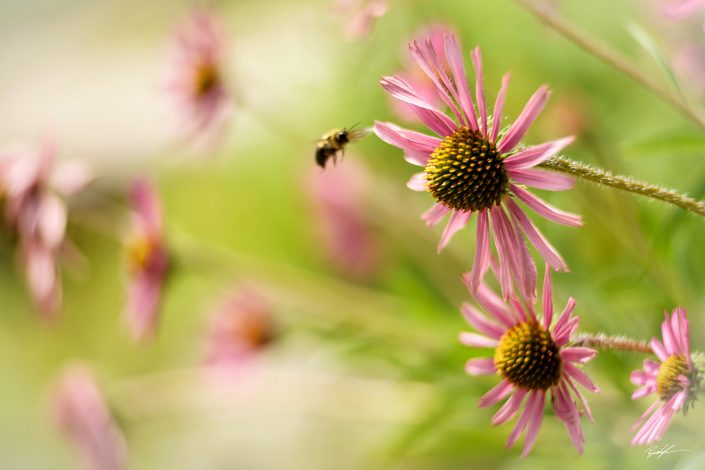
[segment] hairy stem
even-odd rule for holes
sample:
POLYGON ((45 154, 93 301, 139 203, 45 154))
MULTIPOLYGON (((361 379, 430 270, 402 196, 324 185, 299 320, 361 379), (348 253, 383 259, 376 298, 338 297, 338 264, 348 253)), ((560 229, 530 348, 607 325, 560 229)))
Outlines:
POLYGON ((647 90, 660 98, 705 131, 705 120, 694 111, 683 98, 659 81, 652 78, 652 76, 645 73, 628 59, 604 44, 594 39, 574 25, 568 22, 552 9, 545 6, 540 6, 530 0, 513 0, 530 12, 546 25, 585 51, 638 83, 647 90))
POLYGON ((560 156, 554 156, 544 162, 539 166, 558 172, 564 173, 585 180, 605 186, 637 194, 680 207, 701 216, 705 217, 705 202, 697 200, 672 190, 663 188, 659 186, 637 181, 627 176, 615 175, 608 171, 594 166, 579 162, 560 156))
POLYGON ((621 336, 610 336, 603 333, 594 334, 590 333, 577 334, 571 343, 572 346, 580 346, 594 348, 600 350, 617 350, 622 351, 643 353, 652 354, 651 346, 645 341, 637 340, 621 336))

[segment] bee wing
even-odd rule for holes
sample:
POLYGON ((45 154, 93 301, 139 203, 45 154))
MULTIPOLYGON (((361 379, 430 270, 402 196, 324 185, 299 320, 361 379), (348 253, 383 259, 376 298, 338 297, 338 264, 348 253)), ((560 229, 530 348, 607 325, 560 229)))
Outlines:
POLYGON ((372 133, 372 128, 361 128, 363 129, 359 129, 351 130, 349 133, 349 141, 352 141, 351 142, 360 140, 372 133))

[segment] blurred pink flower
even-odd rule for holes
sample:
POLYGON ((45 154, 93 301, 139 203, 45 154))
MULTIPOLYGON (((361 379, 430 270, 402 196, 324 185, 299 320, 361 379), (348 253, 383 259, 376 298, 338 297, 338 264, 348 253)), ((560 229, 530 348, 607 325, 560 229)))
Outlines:
POLYGON ((4 194, 5 220, 10 230, 17 235, 19 256, 24 266, 30 294, 38 307, 47 317, 53 317, 61 307, 61 279, 57 260, 62 253, 75 250, 65 238, 68 215, 68 209, 62 197, 77 193, 87 185, 92 178, 90 171, 82 164, 75 162, 55 165, 56 149, 53 141, 46 141, 38 153, 22 148, 8 149, 0 153, 0 193, 4 194))
POLYGON ((371 33, 375 20, 380 17, 385 15, 389 7, 387 0, 335 0, 333 8, 335 13, 341 16, 347 17, 344 32, 345 37, 351 40, 357 40, 366 37, 371 33))
POLYGON ((524 298, 534 297, 536 292, 536 269, 521 232, 529 239, 549 265, 556 270, 567 271, 567 265, 514 200, 519 200, 548 220, 570 226, 581 226, 581 217, 558 210, 526 190, 524 186, 553 191, 561 191, 573 188, 574 180, 568 176, 534 168, 557 153, 574 140, 569 137, 526 148, 520 146, 520 141, 545 105, 549 92, 543 85, 531 98, 515 122, 505 131, 501 131, 502 112, 510 75, 505 74, 494 108, 494 116, 489 115, 485 99, 481 54, 478 47, 472 52, 472 59, 476 74, 475 95, 477 109, 469 92, 460 45, 455 35, 445 35, 446 64, 442 64, 430 40, 411 43, 410 50, 412 57, 434 83, 438 95, 451 110, 457 122, 423 99, 403 78, 388 75, 380 81, 383 88, 394 97, 408 104, 425 124, 440 137, 432 136, 401 128, 391 123, 376 122, 374 130, 382 140, 403 150, 408 162, 425 168, 423 172, 415 174, 407 184, 411 190, 431 192, 437 203, 421 217, 429 225, 436 225, 449 213, 450 219, 438 246, 439 251, 448 243, 453 235, 467 224, 473 214, 477 214, 477 246, 470 285, 477 289, 490 264, 490 223, 500 264, 500 283, 505 298, 513 294, 515 280, 524 298), (446 67, 452 71, 452 79, 446 72, 446 67))
MULTIPOLYGON (((542 298, 543 316, 539 319, 534 310, 534 305, 527 303, 526 308, 514 297, 506 304, 483 283, 474 294, 477 301, 491 317, 489 318, 467 303, 462 306, 462 312, 467 321, 482 334, 462 332, 459 339, 465 346, 495 349, 493 358, 470 359, 466 365, 466 372, 472 375, 496 375, 501 377, 501 382, 480 399, 479 406, 484 407, 495 404, 509 396, 509 398, 492 419, 492 425, 502 424, 515 416, 526 398, 524 409, 510 435, 507 446, 512 446, 526 428, 522 457, 527 456, 534 444, 543 418, 546 396, 549 390, 555 415, 564 423, 574 447, 582 454, 584 447, 584 438, 580 422, 580 413, 575 396, 580 401, 585 412, 592 421, 592 416, 586 400, 577 387, 578 383, 592 392, 600 391, 578 366, 587 362, 597 354, 595 350, 583 347, 570 347, 569 343, 578 326, 579 318, 571 316, 576 304, 573 298, 569 299, 565 308, 554 325, 550 269, 546 266, 542 298)), ((468 285, 472 282, 466 273, 465 280, 468 285)))
POLYGON ((271 305, 261 295, 251 288, 241 288, 230 294, 215 311, 212 317, 210 329, 207 339, 206 365, 217 368, 218 371, 239 372, 248 365, 252 358, 270 344, 275 335, 271 305))
POLYGON ((356 278, 365 278, 374 273, 379 266, 379 248, 366 219, 364 203, 367 182, 365 168, 349 159, 346 164, 332 167, 322 172, 317 170, 310 178, 310 194, 322 241, 322 245, 330 260, 344 272, 356 278))
MULTIPOLYGON (((705 0, 666 0, 663 11, 665 16, 671 19, 678 20, 683 19, 687 17, 691 17, 696 11, 701 10, 705 7, 705 0)), ((703 26, 705 29, 705 24, 703 26)))
POLYGON ((632 371, 631 380, 633 384, 640 386, 632 395, 632 399, 638 399, 654 393, 659 399, 647 409, 632 429, 642 426, 632 440, 632 445, 652 444, 662 438, 675 413, 682 409, 687 409, 689 402, 695 398, 690 389, 698 373, 693 365, 690 350, 688 324, 685 308, 679 307, 674 309, 670 317, 666 311, 662 327, 663 343, 654 337, 651 341, 651 348, 660 361, 660 363, 646 359, 642 370, 632 371))
MULTIPOLYGON (((437 93, 433 82, 413 60, 406 60, 403 69, 395 75, 406 81, 416 94, 426 102, 435 107, 441 107, 443 103, 440 97, 437 93)), ((447 34, 454 34, 454 30, 450 26, 440 23, 435 23, 425 28, 419 33, 414 36, 416 41, 422 41, 427 37, 430 41, 432 46, 437 55, 441 64, 447 64, 444 46, 444 36, 447 34)), ((393 110, 398 118, 408 123, 418 123, 419 119, 412 107, 403 101, 395 99, 390 95, 391 105, 393 110)), ((446 67, 446 72, 450 71, 446 67)))
POLYGON ((225 40, 219 23, 214 14, 205 10, 195 10, 177 33, 171 54, 171 59, 167 79, 167 88, 173 101, 174 107, 182 121, 184 133, 198 143, 210 143, 220 136, 232 112, 233 106, 233 99, 224 81, 225 40))
POLYGON ((116 424, 90 370, 82 366, 73 366, 64 372, 53 395, 53 408, 54 418, 62 433, 69 439, 79 452, 86 468, 92 470, 121 470, 127 468, 127 446, 124 436, 116 424))
POLYGON ((129 280, 126 318, 135 339, 142 339, 153 335, 158 322, 158 313, 162 292, 169 266, 169 261, 162 224, 162 212, 155 190, 148 182, 137 179, 133 184, 129 193, 133 210, 133 218, 132 227, 125 243, 128 255, 129 280))

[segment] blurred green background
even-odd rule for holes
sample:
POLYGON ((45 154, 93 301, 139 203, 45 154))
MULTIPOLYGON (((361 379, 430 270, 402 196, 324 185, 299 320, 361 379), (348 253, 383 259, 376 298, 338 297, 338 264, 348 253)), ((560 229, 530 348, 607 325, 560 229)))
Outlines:
MULTIPOLYGON (((92 364, 128 438, 134 469, 560 468, 593 469, 705 468, 704 410, 697 407, 685 418, 676 416, 663 442, 689 451, 648 459, 642 447, 630 447, 631 426, 652 401, 631 402, 630 371, 641 366, 641 356, 605 352, 584 368, 603 391, 589 399, 597 423, 585 422, 586 452, 577 456, 562 425, 548 410, 535 449, 526 460, 519 459, 520 447, 503 448, 514 422, 494 429, 489 422, 497 407, 478 409, 476 402, 497 380, 465 376, 462 365, 474 352, 457 344, 457 334, 467 328, 457 309, 469 297, 459 278, 471 266, 475 230, 462 230, 442 254, 434 253, 441 228, 427 229, 418 217, 432 203, 429 195, 410 192, 403 186, 414 171, 396 150, 372 137, 350 149, 342 164, 365 167, 364 218, 381 251, 378 269, 361 280, 337 269, 323 249, 308 187, 320 173, 312 161, 316 138, 331 128, 383 120, 399 122, 377 80, 403 66, 407 42, 425 25, 439 20, 458 30, 465 51, 481 45, 485 61, 486 89, 493 102, 503 72, 513 71, 506 111, 511 119, 540 84, 548 83, 553 91, 549 105, 525 140, 532 144, 575 132, 579 139, 565 154, 705 199, 705 136, 664 103, 545 28, 511 0, 394 0, 369 37, 353 43, 342 38, 342 23, 326 0, 217 2, 231 42, 227 77, 236 94, 237 109, 225 140, 212 155, 200 156, 176 142, 165 128, 160 82, 173 29, 191 9, 189 2, 120 0, 80 1, 0 0, 0 142, 36 144, 46 132, 57 135, 62 159, 87 159, 101 177, 85 199, 77 201, 69 233, 89 261, 88 268, 65 274, 65 309, 56 325, 43 325, 29 302, 9 244, 0 245, 0 370, 6 373, 0 392, 0 469, 72 469, 79 465, 73 450, 52 426, 47 414, 48 390, 65 364, 78 359, 92 364), (159 333, 152 343, 136 345, 129 340, 122 316, 124 273, 122 246, 111 230, 124 202, 114 196, 136 174, 147 174, 158 182, 177 268, 166 292, 159 333), (208 311, 238 281, 254 282, 273 300, 280 336, 259 360, 250 384, 239 393, 221 393, 193 379, 202 360, 208 311), (119 208, 107 218, 97 206, 106 199, 119 208)), ((582 330, 644 338, 658 335, 663 312, 681 304, 689 310, 693 349, 704 349, 705 221, 673 208, 580 183, 573 192, 540 195, 560 207, 584 215, 585 227, 573 230, 533 218, 568 262, 572 273, 554 275, 554 300, 561 308, 569 296, 577 297, 582 330)), ((631 21, 646 29, 670 58, 684 36, 705 41, 699 22, 667 23, 641 1, 555 1, 569 19, 634 59, 648 75, 662 73, 624 27, 631 21)), ((687 94, 698 83, 682 77, 687 94)))

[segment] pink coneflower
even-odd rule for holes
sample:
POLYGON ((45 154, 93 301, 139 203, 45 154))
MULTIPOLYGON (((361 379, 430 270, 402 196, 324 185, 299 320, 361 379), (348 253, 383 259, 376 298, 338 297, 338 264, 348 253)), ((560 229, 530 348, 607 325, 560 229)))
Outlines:
POLYGON ((333 6, 334 12, 339 15, 347 17, 344 32, 345 37, 351 40, 356 40, 368 36, 371 32, 376 19, 386 14, 388 7, 388 0, 336 0, 333 6))
MULTIPOLYGON (((434 83, 414 61, 410 60, 404 64, 404 68, 395 75, 406 81, 409 85, 421 99, 435 107, 439 107, 443 105, 440 97, 436 91, 434 83)), ((421 32, 415 35, 417 42, 427 37, 430 42, 439 59, 440 64, 448 64, 445 58, 444 39, 445 34, 454 34, 454 30, 445 24, 437 23, 427 27, 421 32)), ((401 120, 411 123, 416 123, 420 120, 411 106, 404 102, 393 98, 390 95, 392 109, 401 120)), ((446 66, 446 74, 449 70, 446 66)))
POLYGON ((132 228, 125 243, 128 256, 129 280, 126 316, 133 335, 138 340, 152 335, 158 322, 158 311, 164 284, 168 272, 169 262, 163 229, 161 208, 154 188, 144 180, 136 180, 131 187, 130 196, 133 212, 132 228))
POLYGON ((75 194, 85 187, 92 178, 88 168, 78 162, 55 164, 56 150, 54 142, 48 139, 38 153, 22 148, 8 149, 0 154, 0 191, 4 198, 5 221, 10 230, 17 236, 19 257, 25 269, 26 279, 31 296, 38 308, 47 316, 53 317, 61 307, 61 280, 58 262, 61 254, 75 250, 66 238, 68 210, 63 198, 75 194))
MULTIPOLYGON (((698 10, 702 10, 705 5, 705 0, 668 0, 663 10, 665 16, 671 19, 678 20, 690 17, 698 10)), ((703 24, 703 28, 705 29, 705 24, 703 24)))
POLYGON ((185 131, 188 136, 200 142, 210 142, 220 135, 232 111, 233 103, 232 97, 225 84, 223 66, 225 57, 225 41, 219 24, 214 14, 203 10, 198 10, 193 12, 178 32, 174 43, 167 82, 167 86, 185 131))
POLYGON ((654 337, 651 341, 651 348, 660 361, 660 363, 646 359, 642 369, 631 373, 631 383, 640 386, 633 394, 631 398, 636 399, 652 394, 658 395, 658 400, 649 407, 632 429, 642 426, 632 440, 632 445, 651 444, 661 439, 675 413, 682 409, 687 410, 688 406, 695 397, 692 389, 698 385, 698 372, 694 366, 690 352, 688 325, 685 308, 679 307, 674 309, 670 317, 666 311, 662 329, 663 343, 654 337))
POLYGON ((372 275, 379 266, 379 248, 371 230, 370 225, 365 216, 365 201, 366 175, 364 168, 354 162, 351 157, 345 164, 332 167, 322 172, 317 169, 310 177, 308 186, 311 196, 311 201, 318 224, 322 247, 330 260, 343 272, 359 279, 372 275))
POLYGON ((476 108, 469 91, 460 46, 455 34, 444 37, 447 64, 442 63, 430 40, 410 44, 411 55, 436 86, 436 92, 451 110, 457 122, 420 97, 405 80, 394 76, 383 77, 381 84, 388 93, 411 106, 420 119, 441 138, 401 128, 393 124, 377 122, 374 128, 377 135, 384 141, 402 149, 410 163, 424 167, 424 171, 413 176, 407 185, 413 190, 430 192, 437 203, 422 216, 428 225, 435 225, 450 213, 450 219, 438 246, 439 251, 447 244, 454 233, 466 225, 473 214, 477 213, 477 246, 471 278, 471 287, 476 289, 490 264, 490 226, 500 263, 500 282, 505 298, 513 293, 513 278, 526 298, 536 296, 536 268, 529 254, 522 231, 538 250, 550 266, 557 270, 566 271, 568 267, 555 249, 549 244, 515 201, 519 200, 549 220, 569 226, 581 225, 580 217, 557 209, 527 191, 524 186, 560 192, 572 188, 574 180, 564 175, 533 168, 557 153, 573 140, 569 137, 527 148, 519 147, 519 142, 544 106, 549 92, 543 85, 531 98, 515 122, 505 131, 501 130, 502 111, 510 74, 505 74, 494 108, 494 115, 489 115, 485 100, 481 54, 478 47, 472 52, 472 59, 477 79, 475 87, 476 108), (447 66, 452 72, 452 78, 444 71, 447 66))
POLYGON ((216 310, 211 321, 211 325, 207 340, 206 364, 217 369, 237 372, 246 367, 252 358, 270 344, 275 335, 275 331, 272 315, 272 308, 268 301, 251 288, 241 288, 230 294, 216 310))
POLYGON ((62 432, 78 450, 86 468, 92 470, 121 470, 127 468, 127 446, 124 436, 116 424, 91 372, 83 366, 73 366, 63 374, 53 396, 53 412, 56 423, 62 432))
MULTIPOLYGON (((483 334, 461 333, 460 340, 463 344, 473 347, 494 348, 494 358, 470 359, 466 365, 466 372, 472 375, 499 375, 501 382, 481 398, 478 404, 482 407, 492 405, 509 396, 506 402, 492 418, 493 425, 504 423, 516 415, 525 399, 525 406, 507 442, 507 447, 512 446, 526 428, 522 457, 526 456, 534 445, 543 417, 546 395, 550 391, 553 408, 557 417, 564 422, 573 445, 579 453, 583 452, 584 438, 580 424, 580 412, 574 396, 580 401, 586 414, 592 420, 591 412, 584 397, 577 387, 577 383, 594 392, 600 391, 577 365, 587 362, 597 354, 595 350, 583 347, 569 347, 569 343, 578 326, 579 318, 571 316, 576 304, 573 298, 569 299, 564 310, 552 326, 553 308, 550 269, 546 266, 543 291, 543 317, 538 318, 531 303, 524 307, 513 297, 509 303, 504 302, 482 283, 474 295, 479 304, 490 314, 490 319, 468 304, 462 305, 462 313, 470 324, 483 334)), ((469 275, 465 276, 466 283, 470 284, 469 275)))

